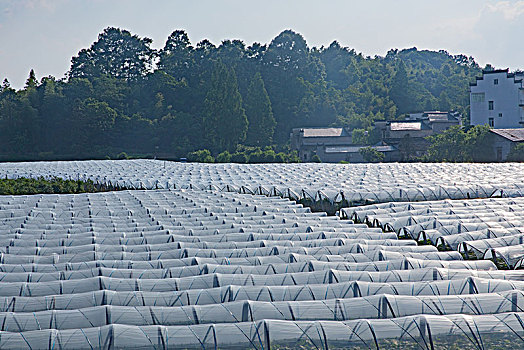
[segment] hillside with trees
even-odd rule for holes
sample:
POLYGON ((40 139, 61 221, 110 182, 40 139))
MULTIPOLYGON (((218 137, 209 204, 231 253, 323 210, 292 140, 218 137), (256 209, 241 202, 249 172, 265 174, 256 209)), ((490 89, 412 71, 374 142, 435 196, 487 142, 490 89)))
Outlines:
MULTIPOLYGON (((481 69, 473 58, 460 55, 451 55, 445 51, 391 50, 384 56, 367 57, 334 41, 327 47, 309 47, 301 35, 291 30, 284 30, 268 44, 253 43, 249 46, 239 40, 225 40, 217 46, 207 40, 192 44, 186 32, 177 29, 170 35, 161 50, 151 48, 152 41, 118 28, 106 28, 89 48, 83 49, 73 59, 65 78, 59 80, 51 76, 38 79, 32 70, 23 89, 14 90, 5 78, 0 88, 0 160, 74 159, 115 157, 123 152, 136 157, 180 158, 198 150, 208 149, 211 157, 223 159, 246 147, 254 154, 262 150, 286 154, 291 128, 307 126, 347 126, 359 133, 369 129, 374 121, 399 119, 407 112, 427 110, 457 110, 467 117, 469 100, 468 84, 481 74, 481 69)), ((284 162, 285 156, 275 157, 284 162)))

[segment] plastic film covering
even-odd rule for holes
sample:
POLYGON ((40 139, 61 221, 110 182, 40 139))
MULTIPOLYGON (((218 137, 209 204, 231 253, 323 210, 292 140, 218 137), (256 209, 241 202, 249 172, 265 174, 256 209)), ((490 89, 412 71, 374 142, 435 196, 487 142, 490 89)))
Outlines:
POLYGON ((342 209, 344 216, 350 217, 359 222, 364 222, 370 226, 379 228, 396 233, 400 236, 406 236, 421 242, 430 243, 442 249, 456 250, 468 258, 494 260, 500 267, 517 268, 523 266, 524 250, 524 198, 492 198, 484 199, 433 201, 422 203, 391 203, 353 208, 342 209))
POLYGON ((7 349, 29 348, 33 349, 52 348, 73 349, 112 348, 141 349, 147 348, 168 349, 215 349, 219 348, 236 349, 272 349, 301 347, 306 349, 337 348, 368 349, 389 349, 393 347, 430 349, 457 346, 468 348, 499 348, 510 347, 521 342, 524 331, 521 320, 524 314, 515 312, 490 315, 471 316, 467 315, 425 315, 373 320, 335 321, 292 321, 270 320, 255 322, 240 322, 232 324, 197 325, 191 326, 137 326, 115 325, 68 330, 42 330, 22 332, 0 332, 0 348, 7 349))
POLYGON ((412 296, 383 294, 364 297, 307 301, 251 301, 227 302, 220 305, 197 305, 177 307, 155 306, 137 306, 133 307, 112 305, 107 305, 69 310, 42 311, 30 313, 0 312, 1 331, 12 332, 23 332, 42 329, 55 329, 60 330, 80 328, 98 327, 115 324, 140 326, 157 325, 185 325, 231 323, 263 320, 268 319, 298 321, 330 320, 339 321, 363 319, 380 319, 412 316, 420 314, 437 315, 450 315, 459 313, 472 315, 493 314, 508 312, 522 312, 524 306, 523 291, 512 291, 466 295, 448 295, 412 296))
POLYGON ((452 164, 442 163, 436 164, 418 163, 400 164, 396 163, 368 164, 221 164, 182 163, 152 160, 106 160, 96 161, 17 163, 1 163, 0 175, 7 178, 53 176, 70 179, 92 180, 96 183, 133 189, 158 189, 189 188, 274 196, 311 201, 322 201, 341 202, 349 205, 370 203, 418 201, 427 201, 445 199, 488 198, 494 196, 516 197, 524 195, 524 181, 520 175, 524 170, 524 165, 516 163, 466 164, 452 164))
MULTIPOLYGON (((74 195, 0 196, 0 349, 119 349, 162 349, 177 348, 222 349, 342 348, 441 347, 454 344, 465 348, 506 344, 522 344, 521 314, 524 310, 524 271, 500 271, 492 260, 465 260, 458 251, 440 251, 432 245, 419 245, 413 238, 399 239, 396 232, 384 232, 381 228, 312 212, 296 202, 274 196, 197 189, 140 190, 74 195)), ((502 247, 492 241, 490 248, 502 247)))

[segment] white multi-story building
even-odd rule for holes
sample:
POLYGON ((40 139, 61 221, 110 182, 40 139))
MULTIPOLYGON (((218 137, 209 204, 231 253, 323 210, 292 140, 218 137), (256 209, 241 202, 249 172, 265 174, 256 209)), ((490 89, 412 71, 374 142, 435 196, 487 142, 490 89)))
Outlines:
POLYGON ((511 73, 507 70, 501 70, 483 71, 482 77, 477 77, 476 82, 470 84, 470 125, 488 125, 497 129, 520 128, 524 127, 524 73, 511 73))

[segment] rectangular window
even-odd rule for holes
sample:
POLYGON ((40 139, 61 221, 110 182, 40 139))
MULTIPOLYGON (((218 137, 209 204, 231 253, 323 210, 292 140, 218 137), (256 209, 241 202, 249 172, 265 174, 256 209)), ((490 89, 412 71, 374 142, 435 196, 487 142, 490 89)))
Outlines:
POLYGON ((504 114, 500 113, 498 115, 501 119, 503 115, 504 114))
POLYGON ((498 85, 499 82, 498 79, 494 79, 494 85, 498 85))
POLYGON ((485 93, 473 93, 471 94, 472 102, 475 103, 483 103, 485 100, 485 93))
POLYGON ((494 101, 488 101, 488 109, 490 110, 494 110, 494 101))
POLYGON ((489 125, 490 127, 494 127, 494 118, 490 118, 488 119, 489 125))

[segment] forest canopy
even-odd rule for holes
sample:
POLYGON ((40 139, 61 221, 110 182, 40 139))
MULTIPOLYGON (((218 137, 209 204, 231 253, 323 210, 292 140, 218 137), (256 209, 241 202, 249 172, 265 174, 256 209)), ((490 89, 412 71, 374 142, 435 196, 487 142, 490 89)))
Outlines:
POLYGON ((391 50, 384 56, 367 57, 334 41, 327 47, 309 47, 302 35, 291 30, 284 30, 268 44, 254 43, 248 46, 240 40, 224 40, 217 46, 206 39, 193 44, 184 30, 175 30, 168 38, 163 48, 156 50, 151 47, 152 39, 140 37, 124 29, 109 27, 99 34, 97 41, 71 59, 70 69, 62 80, 51 76, 38 79, 32 69, 24 88, 15 91, 5 78, 0 88, 0 160, 73 159, 114 157, 123 152, 135 157, 150 157, 179 158, 197 150, 208 149, 213 157, 225 152, 233 154, 243 147, 270 148, 277 152, 287 151, 291 128, 314 126, 345 126, 351 129, 369 129, 374 121, 401 119, 405 113, 426 110, 457 110, 467 117, 469 101, 468 85, 482 70, 472 57, 417 49, 391 50))

